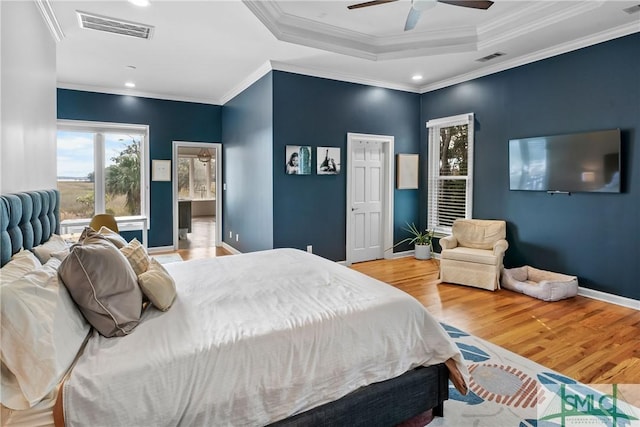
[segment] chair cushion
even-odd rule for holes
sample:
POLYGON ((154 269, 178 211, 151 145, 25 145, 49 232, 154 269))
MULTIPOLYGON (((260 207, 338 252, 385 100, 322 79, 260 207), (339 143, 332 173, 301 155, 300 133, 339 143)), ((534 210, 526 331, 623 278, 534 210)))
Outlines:
POLYGON ((457 219, 452 226, 452 234, 457 240, 459 246, 478 249, 492 249, 494 243, 501 239, 505 239, 506 235, 506 221, 496 220, 457 219))
POLYGON ((490 265, 497 265, 501 262, 500 258, 495 256, 491 250, 479 249, 458 246, 455 248, 441 251, 441 259, 446 259, 490 265))

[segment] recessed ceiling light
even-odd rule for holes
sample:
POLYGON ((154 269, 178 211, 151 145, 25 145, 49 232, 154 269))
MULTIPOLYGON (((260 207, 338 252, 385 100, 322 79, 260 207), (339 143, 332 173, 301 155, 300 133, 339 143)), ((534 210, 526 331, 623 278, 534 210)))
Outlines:
POLYGON ((423 76, 419 74, 417 74, 412 76, 412 80, 417 81, 419 81, 423 79, 423 76))
POLYGON ((135 87, 135 83, 131 82, 127 82, 126 81, 125 86, 129 88, 133 88, 135 87))
POLYGON ((150 3, 149 0, 127 0, 131 3, 137 6, 144 7, 149 6, 150 3))

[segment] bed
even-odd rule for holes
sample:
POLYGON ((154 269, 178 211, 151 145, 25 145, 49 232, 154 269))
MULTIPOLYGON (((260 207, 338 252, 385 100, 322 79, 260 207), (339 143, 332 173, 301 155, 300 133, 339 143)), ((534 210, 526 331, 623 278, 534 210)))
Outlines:
MULTIPOLYGON (((459 379, 468 376, 458 350, 439 325, 414 298, 390 286, 315 255, 292 249, 279 249, 248 254, 168 264, 163 268, 175 283, 176 298, 165 312, 148 302, 135 327, 116 337, 107 338, 93 328, 77 324, 76 344, 87 330, 73 357, 66 355, 69 366, 58 370, 50 391, 39 401, 31 400, 32 407, 12 410, 5 406, 5 344, 3 334, 3 425, 7 419, 27 425, 51 425, 55 414, 55 425, 266 425, 289 426, 330 425, 424 425, 430 415, 442 416, 443 401, 447 399, 451 372, 459 379)), ((52 190, 3 196, 0 201, 1 214, 2 265, 30 249, 36 251, 59 231, 59 194, 52 190)), ((52 255, 42 268, 62 268, 52 255)))

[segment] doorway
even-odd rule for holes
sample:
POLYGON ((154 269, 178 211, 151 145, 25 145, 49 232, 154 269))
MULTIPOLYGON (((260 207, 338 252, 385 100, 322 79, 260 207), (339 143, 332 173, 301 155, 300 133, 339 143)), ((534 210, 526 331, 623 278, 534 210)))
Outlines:
POLYGON ((173 244, 174 250, 203 248, 221 246, 222 203, 221 198, 221 192, 218 185, 222 172, 222 155, 221 144, 196 142, 173 141, 172 167, 173 185, 173 244))
POLYGON ((384 258, 393 258, 393 210, 394 136, 347 133, 347 209, 346 264, 384 258))

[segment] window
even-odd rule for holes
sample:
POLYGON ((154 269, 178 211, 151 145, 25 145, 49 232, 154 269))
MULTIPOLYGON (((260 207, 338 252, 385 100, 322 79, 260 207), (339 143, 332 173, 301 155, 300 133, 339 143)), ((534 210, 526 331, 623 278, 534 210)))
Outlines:
POLYGON ((189 151, 189 148, 180 148, 178 160, 178 192, 179 198, 183 198, 195 200, 210 200, 215 198, 216 192, 216 177, 215 179, 216 165, 215 150, 209 150, 214 152, 213 157, 205 162, 199 160, 195 154, 185 154, 184 151, 189 151))
POLYGON ((61 195, 60 214, 63 227, 72 225, 85 226, 95 213, 110 213, 120 218, 125 217, 141 218, 146 217, 148 204, 145 175, 147 159, 148 126, 91 122, 64 121, 58 121, 57 144, 57 186, 61 195))
POLYGON ((474 117, 473 113, 431 120, 427 124, 429 137, 428 200, 428 227, 438 233, 447 235, 451 233, 451 228, 454 220, 458 218, 471 218, 472 212, 473 156, 473 132, 474 117))

